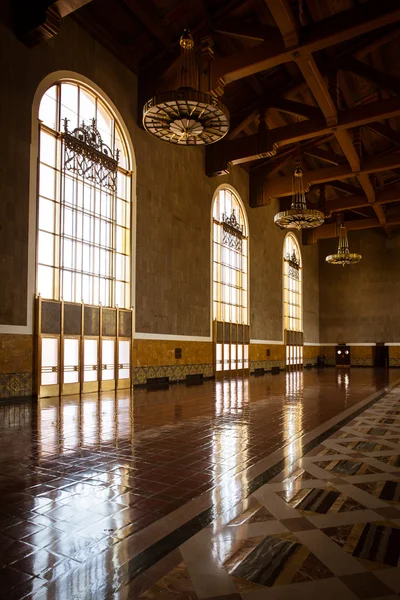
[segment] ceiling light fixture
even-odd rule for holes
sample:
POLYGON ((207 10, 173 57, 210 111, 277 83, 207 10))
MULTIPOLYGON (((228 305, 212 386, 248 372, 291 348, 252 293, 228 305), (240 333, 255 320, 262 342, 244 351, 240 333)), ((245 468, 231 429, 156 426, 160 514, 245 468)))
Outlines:
POLYGON ((339 232, 339 237, 338 250, 337 254, 328 255, 325 259, 327 263, 336 265, 340 265, 344 266, 358 263, 362 258, 361 254, 354 253, 350 253, 349 248, 347 233, 345 224, 341 222, 339 232))
POLYGON ((177 89, 158 94, 149 100, 143 107, 143 127, 152 135, 162 140, 173 144, 191 146, 211 144, 216 142, 223 138, 229 131, 229 113, 225 105, 212 95, 203 93, 198 90, 198 82, 199 74, 194 55, 194 40, 189 30, 185 30, 180 39, 181 53, 181 65, 178 73, 177 84, 177 89))
POLYGON ((303 175, 301 167, 297 163, 293 176, 293 192, 291 209, 277 213, 274 218, 274 223, 282 229, 299 229, 314 228, 319 226, 324 223, 325 216, 321 211, 307 208, 303 182, 303 175))

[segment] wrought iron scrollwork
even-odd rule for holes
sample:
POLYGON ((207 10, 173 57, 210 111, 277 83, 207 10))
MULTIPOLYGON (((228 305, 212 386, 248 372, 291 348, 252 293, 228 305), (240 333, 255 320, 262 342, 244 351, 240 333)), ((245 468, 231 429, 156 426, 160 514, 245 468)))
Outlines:
POLYGON ((230 216, 223 212, 222 219, 223 236, 222 243, 235 250, 241 252, 242 250, 244 235, 244 227, 238 221, 235 214, 235 210, 233 210, 230 216))
POLYGON ((64 131, 62 135, 64 146, 64 170, 69 171, 102 187, 107 188, 110 192, 115 193, 117 186, 117 174, 119 155, 119 150, 113 151, 103 142, 95 119, 92 119, 90 125, 83 123, 72 131, 68 131, 68 119, 64 119, 64 131))
POLYGON ((285 257, 285 261, 288 262, 289 266, 289 270, 288 274, 291 278, 299 280, 299 274, 300 264, 299 260, 296 255, 295 251, 294 249, 291 255, 288 251, 285 257))

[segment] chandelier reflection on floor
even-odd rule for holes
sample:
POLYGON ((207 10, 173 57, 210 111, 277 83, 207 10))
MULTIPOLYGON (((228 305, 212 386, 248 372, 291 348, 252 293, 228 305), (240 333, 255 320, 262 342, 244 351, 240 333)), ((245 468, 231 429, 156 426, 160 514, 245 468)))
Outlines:
POLYGON ((362 258, 361 254, 354 253, 350 253, 349 248, 347 233, 345 224, 342 222, 340 225, 339 234, 338 253, 326 256, 326 262, 330 264, 346 266, 345 265, 357 264, 362 258))
POLYGON ((324 215, 321 211, 307 208, 303 182, 303 173, 299 164, 297 164, 293 174, 293 192, 291 209, 277 213, 274 218, 274 223, 282 229, 302 229, 318 227, 324 223, 324 215))
POLYGON ((203 145, 215 143, 224 137, 229 132, 229 112, 222 102, 213 96, 203 93, 198 90, 199 71, 195 63, 194 52, 194 40, 189 30, 185 30, 180 39, 181 53, 181 65, 178 73, 177 84, 177 89, 161 93, 148 100, 143 109, 143 126, 152 135, 164 141, 179 145, 203 145))

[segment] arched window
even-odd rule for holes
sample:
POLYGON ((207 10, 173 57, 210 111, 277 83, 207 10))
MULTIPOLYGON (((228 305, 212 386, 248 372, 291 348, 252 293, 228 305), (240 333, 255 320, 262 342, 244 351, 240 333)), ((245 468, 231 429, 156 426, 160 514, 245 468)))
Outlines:
POLYGON ((285 236, 283 255, 283 270, 284 330, 286 350, 286 366, 299 366, 303 364, 303 314, 302 291, 302 263, 300 249, 297 239, 293 233, 289 233, 285 236))
POLYGON ((248 295, 248 228, 244 207, 238 195, 231 188, 220 188, 215 196, 212 209, 213 221, 212 225, 213 247, 213 310, 216 365, 216 371, 232 371, 248 369, 249 320, 248 295))
POLYGON ((48 89, 40 102, 39 187, 37 266, 37 292, 43 298, 114 307, 127 308, 131 306, 130 289, 130 228, 131 168, 129 155, 122 131, 111 110, 99 96, 86 86, 70 81, 61 81, 48 89))
POLYGON ((131 159, 127 141, 113 111, 100 95, 87 86, 72 80, 62 80, 51 86, 42 97, 39 110, 37 257, 36 288, 37 292, 38 396, 44 396, 131 387, 131 373, 133 317, 131 307, 131 159))

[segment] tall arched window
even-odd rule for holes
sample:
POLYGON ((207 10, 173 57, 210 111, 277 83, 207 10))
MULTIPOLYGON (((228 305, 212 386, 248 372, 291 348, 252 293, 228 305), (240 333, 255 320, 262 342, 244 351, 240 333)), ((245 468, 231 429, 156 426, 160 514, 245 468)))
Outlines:
POLYGON ((39 111, 40 133, 39 158, 39 183, 37 291, 44 298, 107 306, 130 307, 130 229, 131 167, 126 142, 114 115, 102 99, 87 87, 72 81, 62 81, 49 88, 42 98, 39 111))
POLYGON ((126 138, 114 113, 100 95, 85 85, 75 81, 63 80, 51 86, 42 97, 39 110, 37 273, 36 286, 38 297, 37 325, 38 335, 38 395, 42 396, 112 389, 131 386, 131 370, 133 318, 131 308, 131 159, 126 138))
POLYGON ((237 371, 248 369, 249 320, 248 305, 248 227, 243 204, 238 195, 231 188, 221 188, 215 195, 212 212, 213 218, 212 230, 213 242, 213 308, 215 351, 215 367, 217 372, 237 371))
POLYGON ((300 249, 297 239, 293 233, 288 233, 285 238, 283 256, 283 276, 284 308, 284 331, 286 350, 286 365, 290 367, 301 366, 303 363, 303 314, 302 291, 302 263, 300 249))

